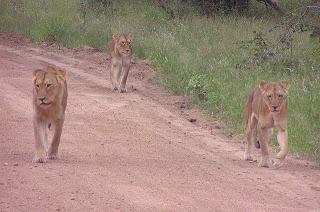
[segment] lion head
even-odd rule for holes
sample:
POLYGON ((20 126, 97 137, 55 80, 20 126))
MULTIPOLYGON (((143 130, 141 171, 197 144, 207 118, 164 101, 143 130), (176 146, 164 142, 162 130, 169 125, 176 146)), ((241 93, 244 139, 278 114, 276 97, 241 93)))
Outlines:
POLYGON ((276 113, 280 112, 283 106, 286 105, 286 99, 288 95, 288 83, 287 81, 283 81, 279 83, 261 81, 259 85, 259 87, 262 93, 264 102, 265 102, 269 109, 272 113, 276 113))
POLYGON ((43 109, 50 108, 52 105, 56 103, 58 98, 62 98, 61 95, 63 93, 63 89, 65 85, 66 77, 66 71, 53 66, 48 66, 47 69, 37 69, 33 71, 33 81, 34 87, 33 91, 34 97, 34 104, 38 107, 43 109))
POLYGON ((114 34, 112 37, 113 44, 114 46, 114 50, 116 50, 120 55, 125 56, 130 56, 132 53, 131 46, 133 39, 133 37, 130 32, 129 34, 125 35, 120 35, 114 34))

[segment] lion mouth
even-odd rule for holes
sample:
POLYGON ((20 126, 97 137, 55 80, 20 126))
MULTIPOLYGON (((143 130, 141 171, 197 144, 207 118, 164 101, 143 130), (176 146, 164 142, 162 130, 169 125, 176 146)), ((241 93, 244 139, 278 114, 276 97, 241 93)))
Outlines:
POLYGON ((123 51, 122 54, 126 56, 130 55, 131 53, 132 52, 123 51))
POLYGON ((40 106, 45 107, 51 105, 51 103, 42 102, 41 101, 40 106))

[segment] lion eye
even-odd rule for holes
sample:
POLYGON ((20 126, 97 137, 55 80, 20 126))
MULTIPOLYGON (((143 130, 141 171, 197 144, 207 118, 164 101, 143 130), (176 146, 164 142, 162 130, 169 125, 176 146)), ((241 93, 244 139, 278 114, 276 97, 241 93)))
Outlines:
POLYGON ((278 97, 281 98, 284 96, 282 94, 278 94, 278 97))
POLYGON ((36 87, 39 88, 41 86, 38 84, 36 84, 36 87))
POLYGON ((125 44, 125 42, 122 42, 123 47, 125 44))
POLYGON ((53 84, 47 84, 46 87, 48 88, 53 84))
POLYGON ((273 95, 268 95, 266 96, 270 99, 272 96, 273 95))

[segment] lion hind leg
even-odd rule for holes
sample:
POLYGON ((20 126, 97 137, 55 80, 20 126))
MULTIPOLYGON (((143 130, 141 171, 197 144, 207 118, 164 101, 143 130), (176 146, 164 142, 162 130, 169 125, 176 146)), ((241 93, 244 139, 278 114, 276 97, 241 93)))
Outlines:
POLYGON ((263 129, 259 128, 258 130, 258 134, 261 151, 261 160, 259 163, 259 167, 272 167, 273 162, 269 159, 269 152, 268 145, 270 138, 271 140, 272 134, 272 129, 263 129))
POLYGON ((255 147, 258 149, 260 149, 260 141, 258 139, 255 143, 255 147))
POLYGON ((58 153, 58 149, 60 142, 60 141, 62 130, 63 125, 64 121, 64 117, 60 118, 55 125, 55 131, 53 137, 52 142, 49 148, 48 153, 48 159, 55 160, 55 159, 59 159, 58 153))
MULTIPOLYGON (((260 149, 261 145, 260 147, 260 141, 258 140, 256 140, 255 145, 256 148, 259 149, 260 149)), ((271 129, 271 134, 269 138, 268 137, 268 142, 270 142, 272 133, 273 133, 273 129, 271 129)), ((270 132, 269 133, 270 135, 270 132)))

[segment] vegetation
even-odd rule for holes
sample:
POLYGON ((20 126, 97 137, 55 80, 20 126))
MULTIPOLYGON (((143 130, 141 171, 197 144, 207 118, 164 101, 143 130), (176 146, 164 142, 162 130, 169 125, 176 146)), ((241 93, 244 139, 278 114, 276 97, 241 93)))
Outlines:
POLYGON ((52 39, 69 47, 76 47, 82 44, 104 49, 110 41, 112 33, 123 33, 132 32, 135 38, 134 51, 138 56, 154 61, 160 74, 163 85, 176 92, 182 94, 193 95, 195 104, 198 104, 215 116, 227 123, 231 131, 238 133, 243 133, 243 111, 246 97, 251 89, 262 79, 275 81, 288 80, 290 84, 289 103, 289 135, 290 151, 297 153, 310 156, 320 161, 320 135, 319 131, 320 119, 320 47, 319 38, 309 36, 314 24, 320 23, 319 14, 304 13, 308 1, 289 0, 283 1, 283 8, 287 9, 286 14, 280 15, 275 11, 256 1, 251 1, 248 9, 243 14, 218 12, 209 17, 203 14, 190 2, 181 0, 167 1, 165 9, 155 1, 139 0, 132 1, 58 0, 18 0, 14 1, 2 0, 0 4, 0 31, 14 31, 38 41, 52 39))

